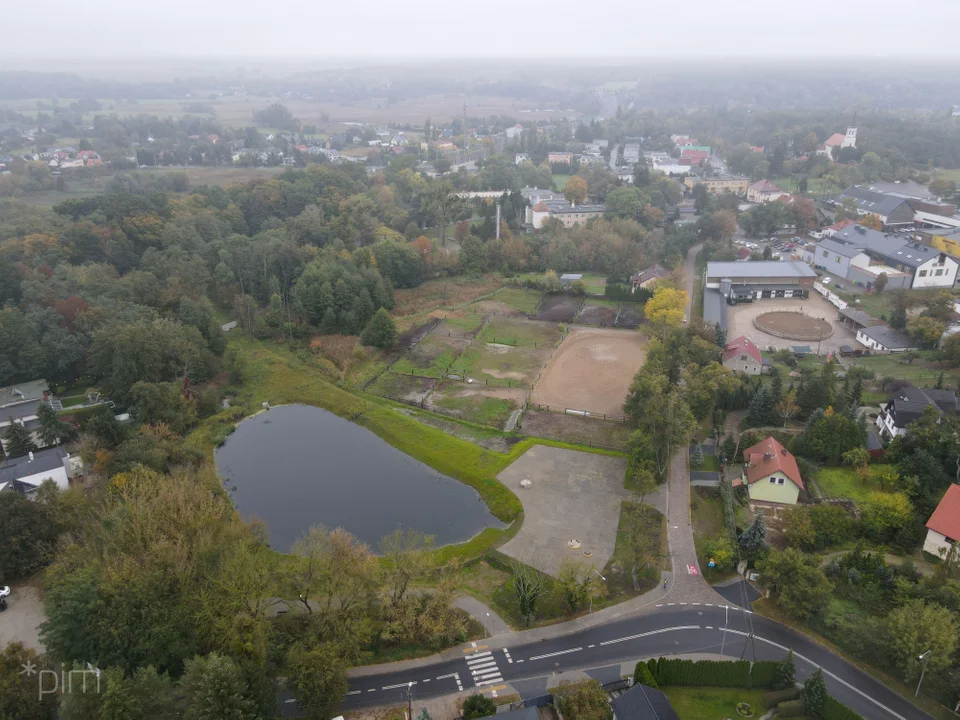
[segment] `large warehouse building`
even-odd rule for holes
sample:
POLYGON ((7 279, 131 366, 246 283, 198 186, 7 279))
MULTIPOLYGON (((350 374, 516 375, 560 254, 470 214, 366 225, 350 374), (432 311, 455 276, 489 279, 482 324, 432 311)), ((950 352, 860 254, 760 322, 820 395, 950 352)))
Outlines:
POLYGON ((729 302, 750 301, 755 299, 808 297, 817 276, 815 272, 802 261, 750 261, 746 262, 708 262, 704 281, 706 288, 717 290, 729 302))

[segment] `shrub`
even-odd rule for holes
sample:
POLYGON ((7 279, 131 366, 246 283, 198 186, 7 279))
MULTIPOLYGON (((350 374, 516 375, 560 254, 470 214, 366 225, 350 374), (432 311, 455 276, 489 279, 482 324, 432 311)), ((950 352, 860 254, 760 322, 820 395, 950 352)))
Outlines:
POLYGON ((763 699, 764 706, 768 708, 774 707, 782 703, 787 701, 799 699, 800 695, 800 689, 795 687, 788 689, 775 691, 764 694, 763 699))
POLYGON ((822 719, 828 697, 823 673, 822 669, 817 669, 813 675, 808 678, 804 684, 801 694, 802 701, 804 705, 804 713, 822 719))
POLYGON ((656 680, 653 676, 647 664, 643 662, 638 662, 635 669, 634 678, 634 684, 642 684, 655 689, 660 688, 656 680))
POLYGON ((393 320, 384 308, 380 308, 374 315, 361 335, 361 344, 372 346, 382 349, 389 349, 397 343, 397 330, 393 320))
POLYGON ((828 698, 824 707, 823 720, 864 720, 863 716, 857 713, 833 698, 828 698))
POLYGON ((762 689, 772 689, 777 688, 778 668, 779 663, 775 661, 758 661, 753 663, 750 674, 751 683, 751 687, 762 689))
POLYGON ((805 713, 805 708, 804 701, 800 699, 781 702, 777 707, 777 717, 802 717, 805 713))
POLYGON ((775 663, 775 673, 774 682, 772 686, 775 690, 795 690, 795 685, 796 681, 795 674, 795 667, 792 648, 784 658, 784 659, 775 663))
POLYGON ((464 701, 463 710, 463 714, 464 720, 470 720, 483 717, 492 716, 496 714, 496 706, 493 700, 481 694, 473 694, 464 701))
POLYGON ((608 702, 607 695, 603 690, 599 682, 595 680, 588 680, 576 683, 562 681, 559 687, 554 688, 549 691, 554 697, 557 708, 564 717, 580 720, 612 720, 612 710, 608 702))

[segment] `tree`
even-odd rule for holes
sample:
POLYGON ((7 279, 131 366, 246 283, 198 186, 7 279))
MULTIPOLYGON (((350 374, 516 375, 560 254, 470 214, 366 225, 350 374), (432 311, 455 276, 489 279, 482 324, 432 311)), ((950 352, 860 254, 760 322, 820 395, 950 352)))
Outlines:
POLYGON ((804 712, 809 716, 816 718, 823 718, 828 698, 828 695, 822 668, 817 668, 813 675, 806 680, 801 692, 801 696, 804 702, 804 712))
POLYGON ((925 661, 927 671, 934 674, 950 666, 952 657, 956 649, 959 625, 955 613, 941 605, 915 600, 899 607, 890 612, 886 622, 890 657, 901 670, 909 681, 917 680, 925 664, 918 657, 931 650, 925 661))
POLYGON ((449 182, 445 181, 433 184, 425 195, 426 210, 435 215, 440 226, 440 235, 441 247, 445 246, 447 226, 450 221, 462 212, 465 206, 463 200, 453 192, 453 188, 449 182))
POLYGON ((196 422, 197 412, 194 403, 185 396, 181 385, 174 383, 160 383, 137 382, 130 389, 130 407, 137 419, 144 423, 153 425, 166 424, 175 434, 182 434, 196 422))
POLYGON ((52 555, 58 534, 58 529, 53 508, 45 504, 31 501, 26 496, 16 492, 0 492, 0 525, 3 529, 3 540, 0 544, 0 583, 30 575, 47 563, 52 555))
POLYGON ((877 277, 874 283, 874 288, 877 292, 881 292, 884 290, 888 283, 889 278, 886 272, 881 272, 877 277))
POLYGON ((792 648, 783 659, 777 662, 774 675, 774 690, 779 690, 790 689, 794 687, 796 682, 795 671, 795 663, 792 648))
POLYGON ((52 720, 57 717, 55 693, 44 694, 38 693, 38 676, 24 673, 24 667, 33 666, 37 672, 47 669, 45 659, 33 649, 29 649, 19 642, 10 642, 0 653, 0 718, 15 720, 52 720))
POLYGON ((647 302, 644 309, 645 316, 650 322, 663 328, 668 327, 679 327, 685 319, 685 310, 688 300, 687 293, 659 283, 652 296, 647 302))
POLYGON ((721 327, 719 322, 716 322, 714 329, 715 333, 716 343, 720 348, 725 348, 726 344, 726 331, 721 327))
POLYGON ((913 506, 908 497, 902 492, 872 492, 865 503, 862 521, 864 530, 871 538, 880 543, 893 541, 899 533, 908 529, 913 520, 913 506))
POLYGON ((52 446, 64 441, 71 439, 75 434, 73 426, 60 420, 56 412, 50 405, 43 403, 38 409, 38 419, 40 423, 40 436, 45 446, 52 446))
POLYGON ((809 556, 794 548, 788 548, 781 552, 773 551, 757 562, 757 568, 760 574, 761 581, 773 594, 776 598, 778 605, 791 615, 802 618, 814 616, 820 613, 829 602, 833 594, 833 587, 823 572, 818 566, 817 558, 809 556))
POLYGON ((795 400, 795 393, 791 391, 785 395, 781 401, 775 406, 776 413, 783 421, 783 425, 785 429, 791 419, 796 416, 800 409, 795 400))
POLYGON ((858 223, 862 226, 878 231, 882 231, 883 227, 883 221, 877 216, 870 213, 859 218, 858 223))
POLYGON ((602 585, 598 585, 598 579, 594 573, 592 567, 580 562, 566 558, 562 563, 558 574, 557 583, 562 593, 569 613, 573 614, 583 609, 592 598, 598 596, 602 590, 602 585))
POLYGON ((928 188, 933 194, 940 198, 949 198, 954 196, 957 192, 956 182, 948 178, 938 177, 931 181, 928 188))
POLYGON ((391 316, 384 308, 379 308, 362 333, 360 340, 361 344, 372 346, 382 349, 390 349, 397 343, 397 333, 396 326, 391 316))
POLYGON ((179 683, 185 702, 183 717, 187 720, 259 720, 260 716, 256 709, 255 704, 248 694, 248 689, 241 670, 231 658, 212 653, 206 656, 199 656, 186 662, 184 674, 179 683))
POLYGON ((766 530, 763 515, 758 513, 746 531, 740 536, 739 541, 740 548, 747 559, 754 559, 761 553, 766 546, 766 530))
POLYGON ((720 230, 722 240, 729 241, 736 232, 738 226, 736 214, 730 210, 718 210, 713 213, 713 217, 720 230))
POLYGON ((750 402, 748 414, 746 419, 749 425, 753 427, 761 427, 770 424, 774 409, 773 401, 770 395, 770 391, 766 385, 761 385, 756 391, 750 402))
POLYGON ((4 436, 6 443, 6 455, 11 458, 23 456, 38 449, 32 439, 31 432, 18 422, 17 423, 12 416, 8 418, 10 423, 4 436))
POLYGON ((663 481, 675 448, 688 442, 696 425, 696 421, 685 400, 682 388, 672 384, 667 376, 653 373, 642 368, 631 385, 625 406, 625 410, 638 428, 630 436, 631 453, 645 455, 654 467, 658 480, 663 481))
POLYGON ((694 451, 691 457, 691 464, 696 468, 700 468, 702 465, 704 460, 703 451, 701 445, 698 443, 695 447, 694 451))
POLYGON ((392 603, 395 607, 402 602, 411 583, 417 583, 431 568, 430 553, 434 546, 434 537, 411 528, 399 528, 381 540, 380 548, 381 556, 391 564, 384 571, 392 603))
POLYGON ((325 645, 309 647, 297 642, 288 654, 286 664, 287 680, 290 688, 302 708, 306 709, 308 717, 318 720, 330 717, 330 710, 340 702, 348 690, 346 669, 335 646, 325 645))
POLYGON ((912 318, 907 322, 906 330, 909 335, 922 345, 926 347, 934 347, 940 340, 946 327, 944 323, 938 321, 931 317, 921 316, 920 317, 912 318))
POLYGON ((553 691, 555 702, 562 716, 579 720, 611 720, 613 713, 607 695, 603 690, 598 680, 590 679, 574 683, 564 680, 553 691))
POLYGON ((547 579, 543 572, 533 566, 516 562, 510 565, 510 586, 517 600, 520 614, 528 628, 535 615, 540 599, 547 591, 547 579))
POLYGON ((469 720, 496 715, 496 705, 493 700, 480 693, 474 693, 465 700, 463 706, 463 716, 464 720, 469 720))
POLYGON ((889 318, 890 325, 895 328, 901 330, 906 329, 907 321, 906 308, 899 304, 895 304, 889 318))
POLYGON ((695 209, 696 213, 701 215, 709 209, 710 203, 710 199, 705 184, 699 183, 694 186, 692 194, 693 194, 695 209))
POLYGON ((586 182, 582 177, 576 175, 569 178, 564 189, 564 196, 570 204, 578 205, 583 204, 586 200, 588 188, 586 182))

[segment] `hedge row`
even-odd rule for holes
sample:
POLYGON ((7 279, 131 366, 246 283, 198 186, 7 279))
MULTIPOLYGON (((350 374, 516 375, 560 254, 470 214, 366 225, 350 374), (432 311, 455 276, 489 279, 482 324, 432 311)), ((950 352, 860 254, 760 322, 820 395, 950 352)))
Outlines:
POLYGON ((652 674, 647 664, 643 662, 638 662, 635 668, 634 679, 634 684, 642 684, 655 689, 660 689, 657 681, 652 674))
POLYGON ((828 697, 824 710, 823 720, 864 720, 863 716, 855 712, 832 697, 828 697))
POLYGON ((604 290, 604 297, 611 300, 630 302, 645 304, 653 295, 652 291, 646 288, 637 288, 636 291, 632 291, 631 286, 622 284, 612 283, 606 283, 604 290))
POLYGON ((707 660, 699 661, 660 658, 656 660, 651 659, 648 663, 649 670, 660 686, 698 686, 721 687, 739 687, 744 688, 750 686, 750 662, 745 660, 732 662, 707 660))
POLYGON ((777 706, 777 712, 776 717, 802 717, 805 713, 805 702, 801 699, 792 700, 781 703, 777 706))
POLYGON ((801 692, 799 687, 792 687, 794 688, 770 692, 763 695, 763 706, 769 709, 775 707, 781 703, 799 698, 801 692))
POLYGON ((776 687, 777 679, 777 668, 780 663, 777 661, 758 661, 753 663, 751 671, 751 687, 759 689, 771 689, 776 687))

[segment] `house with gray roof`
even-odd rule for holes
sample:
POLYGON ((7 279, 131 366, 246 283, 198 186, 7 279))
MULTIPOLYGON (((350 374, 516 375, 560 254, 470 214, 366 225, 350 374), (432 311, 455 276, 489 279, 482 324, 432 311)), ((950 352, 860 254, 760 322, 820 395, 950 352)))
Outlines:
POLYGON ((642 684, 636 684, 628 691, 613 699, 612 704, 614 720, 679 720, 679 716, 672 706, 668 697, 661 691, 642 684))
POLYGON ((897 271, 909 274, 912 278, 909 287, 916 288, 943 287, 952 287, 956 281, 960 263, 958 259, 941 250, 922 244, 914 240, 910 234, 882 232, 856 224, 843 229, 832 237, 832 241, 861 249, 875 263, 884 263, 897 271))
POLYGON ((803 261, 770 261, 708 262, 704 280, 706 289, 717 289, 721 296, 731 303, 749 301, 756 299, 808 297, 818 275, 803 261))
POLYGON ((873 352, 882 353, 899 353, 918 349, 918 344, 903 333, 887 325, 875 325, 875 326, 859 328, 856 333, 856 340, 873 352))
POLYGON ((910 385, 897 390, 890 395, 887 403, 883 405, 876 421, 876 425, 881 435, 891 438, 904 434, 908 425, 922 417, 928 408, 933 408, 938 415, 955 414, 960 410, 960 403, 954 391, 948 390, 923 389, 910 385))
POLYGON ((915 210, 907 198, 893 195, 889 195, 857 186, 852 186, 845 190, 835 199, 835 203, 839 205, 845 200, 853 200, 860 215, 873 215, 880 219, 884 226, 891 227, 901 227, 912 226, 915 214, 915 210))
POLYGON ((0 463, 0 492, 16 492, 32 497, 44 481, 51 480, 62 490, 68 489, 69 478, 73 477, 82 466, 78 464, 80 458, 72 458, 61 446, 29 453, 23 457, 8 458, 0 463))

